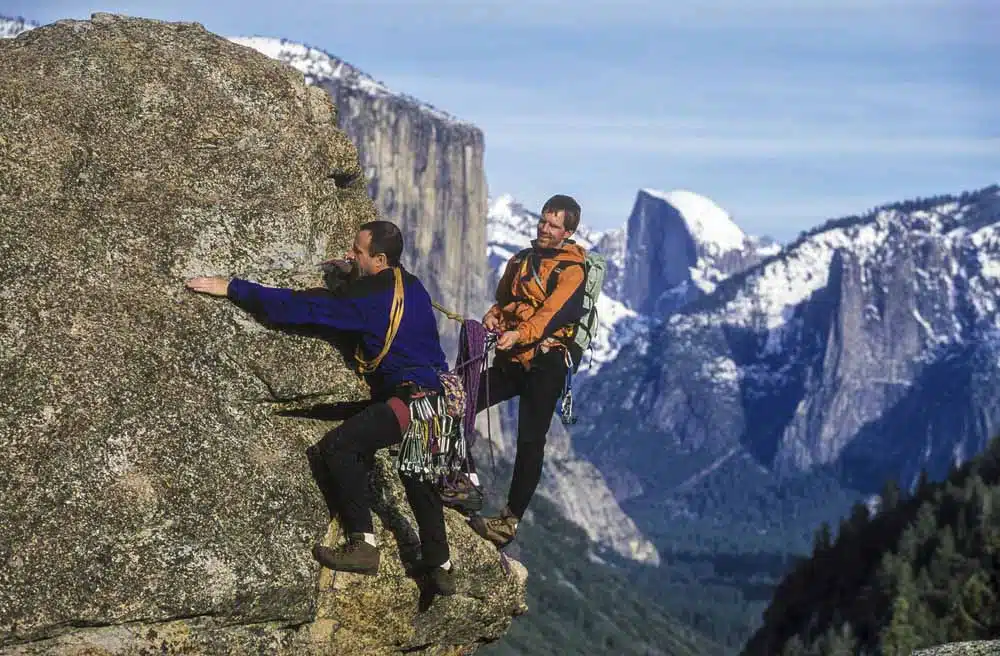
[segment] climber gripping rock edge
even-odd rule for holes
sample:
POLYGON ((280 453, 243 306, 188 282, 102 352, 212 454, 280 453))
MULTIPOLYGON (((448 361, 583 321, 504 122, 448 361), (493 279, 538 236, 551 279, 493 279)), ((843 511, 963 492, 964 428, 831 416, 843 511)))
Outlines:
POLYGON ((349 540, 337 549, 316 544, 312 554, 321 564, 333 570, 375 575, 379 570, 380 553, 375 539, 368 485, 369 468, 376 450, 400 443, 399 467, 406 494, 418 525, 424 573, 437 594, 454 595, 455 589, 442 505, 434 480, 464 463, 464 448, 458 431, 451 430, 465 409, 461 381, 448 372, 430 297, 422 282, 399 264, 404 244, 399 228, 388 220, 363 223, 347 256, 361 277, 339 289, 297 290, 267 287, 237 278, 199 277, 188 280, 185 287, 195 292, 224 297, 273 326, 310 330, 318 337, 328 337, 332 343, 345 333, 357 340, 356 367, 370 387, 372 403, 328 433, 307 451, 316 478, 333 513, 338 514, 349 540), (429 439, 437 446, 433 453, 419 447, 429 439))

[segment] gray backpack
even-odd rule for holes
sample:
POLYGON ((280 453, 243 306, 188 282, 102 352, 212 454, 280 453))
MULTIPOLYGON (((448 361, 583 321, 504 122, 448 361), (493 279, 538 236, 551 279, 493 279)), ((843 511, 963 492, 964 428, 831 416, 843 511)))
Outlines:
POLYGON ((574 334, 574 342, 579 348, 581 353, 587 349, 594 337, 598 327, 598 316, 597 301, 602 289, 606 271, 606 259, 597 252, 588 251, 584 267, 585 271, 584 312, 583 317, 577 322, 574 334))

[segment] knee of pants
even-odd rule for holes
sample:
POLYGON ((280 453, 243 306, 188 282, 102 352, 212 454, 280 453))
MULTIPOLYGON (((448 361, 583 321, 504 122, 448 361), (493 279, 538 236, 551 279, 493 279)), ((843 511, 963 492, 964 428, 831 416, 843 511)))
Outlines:
POLYGON ((520 450, 532 449, 543 450, 547 442, 547 429, 540 431, 527 431, 523 433, 519 433, 516 440, 517 448, 520 450))
POLYGON ((330 431, 322 438, 317 443, 318 450, 327 458, 338 457, 350 452, 350 448, 351 440, 346 439, 345 431, 339 427, 330 431))

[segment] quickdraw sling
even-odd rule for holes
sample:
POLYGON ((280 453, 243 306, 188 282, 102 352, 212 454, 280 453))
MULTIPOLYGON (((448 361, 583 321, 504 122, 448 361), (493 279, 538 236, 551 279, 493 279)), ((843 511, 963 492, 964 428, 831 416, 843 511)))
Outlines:
POLYGON ((410 414, 410 424, 403 436, 396 459, 396 468, 401 474, 432 482, 460 471, 466 462, 467 450, 463 418, 465 407, 465 393, 460 379, 454 373, 438 372, 444 388, 444 393, 430 392, 419 392, 411 397, 409 404, 410 414))

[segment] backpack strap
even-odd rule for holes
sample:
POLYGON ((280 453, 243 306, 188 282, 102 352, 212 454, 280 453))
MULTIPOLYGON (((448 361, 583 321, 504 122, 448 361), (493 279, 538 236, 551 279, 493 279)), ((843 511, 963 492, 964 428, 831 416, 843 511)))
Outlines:
POLYGON ((554 291, 558 283, 559 274, 568 267, 578 265, 582 267, 585 263, 579 262, 559 261, 553 269, 547 282, 546 292, 546 296, 551 295, 554 291))
POLYGON ((398 331, 404 311, 404 297, 402 273, 400 267, 394 267, 393 270, 395 283, 393 300, 391 305, 389 322, 382 350, 375 358, 369 361, 363 359, 360 343, 355 351, 355 359, 358 365, 357 371, 360 376, 375 371, 387 354, 398 331))

